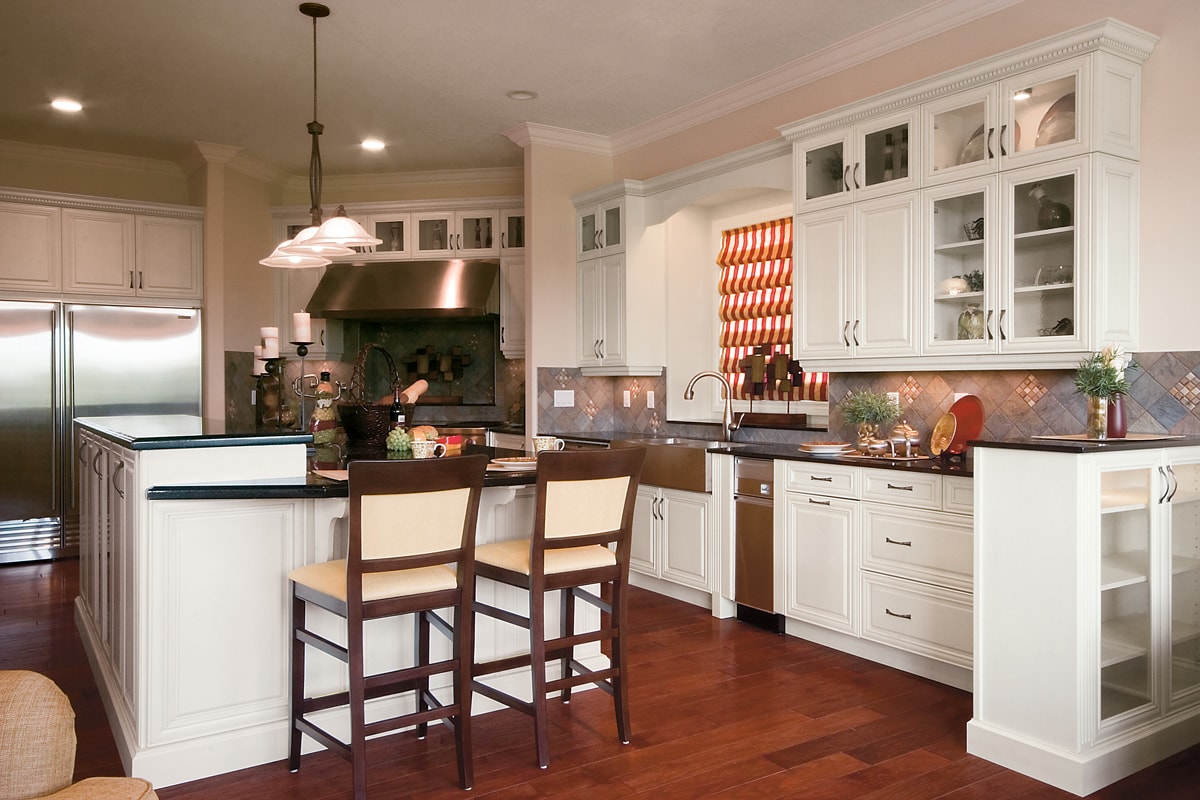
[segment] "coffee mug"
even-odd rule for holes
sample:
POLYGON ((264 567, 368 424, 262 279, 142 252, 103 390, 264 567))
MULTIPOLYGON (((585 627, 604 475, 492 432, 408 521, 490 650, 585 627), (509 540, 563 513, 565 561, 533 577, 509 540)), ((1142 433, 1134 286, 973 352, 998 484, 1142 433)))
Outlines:
POLYGON ((565 447, 565 442, 561 439, 551 436, 532 436, 533 449, 535 453, 545 450, 557 450, 562 451, 565 447))
POLYGON ((427 440, 414 440, 411 445, 414 458, 422 459, 425 458, 440 458, 446 453, 446 447, 443 443, 427 440))

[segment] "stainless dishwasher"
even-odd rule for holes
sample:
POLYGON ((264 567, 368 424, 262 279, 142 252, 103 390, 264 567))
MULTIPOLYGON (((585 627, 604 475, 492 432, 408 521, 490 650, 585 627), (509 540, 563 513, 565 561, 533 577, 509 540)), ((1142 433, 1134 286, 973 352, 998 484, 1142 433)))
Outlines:
POLYGON ((774 502, 773 461, 766 459, 736 457, 735 462, 735 484, 734 497, 735 519, 735 600, 738 606, 737 613, 739 619, 778 631, 782 631, 782 615, 774 614, 774 502))

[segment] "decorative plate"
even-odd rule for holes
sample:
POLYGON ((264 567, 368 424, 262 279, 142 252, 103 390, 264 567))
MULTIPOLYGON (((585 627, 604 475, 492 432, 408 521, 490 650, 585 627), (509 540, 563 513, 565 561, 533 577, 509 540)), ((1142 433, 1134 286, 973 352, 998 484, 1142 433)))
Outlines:
POLYGON ((976 395, 964 395, 952 405, 949 412, 955 419, 956 423, 953 438, 946 451, 953 455, 966 451, 968 441, 979 436, 983 428, 984 409, 982 401, 976 395))
POLYGON ((800 451, 816 455, 835 455, 844 453, 853 450, 853 446, 845 442, 818 442, 814 441, 800 444, 800 451))
POLYGON ((1047 111, 1040 122, 1034 145, 1038 147, 1064 141, 1070 141, 1076 137, 1075 92, 1070 92, 1057 100, 1047 111))
POLYGON ((492 459, 490 463, 495 467, 501 469, 518 471, 519 470, 536 470, 537 466, 537 456, 520 456, 518 457, 505 457, 492 459))
POLYGON ((957 425, 957 421, 953 413, 945 413, 938 421, 931 432, 929 445, 931 454, 935 456, 940 455, 947 450, 954 438, 957 425))

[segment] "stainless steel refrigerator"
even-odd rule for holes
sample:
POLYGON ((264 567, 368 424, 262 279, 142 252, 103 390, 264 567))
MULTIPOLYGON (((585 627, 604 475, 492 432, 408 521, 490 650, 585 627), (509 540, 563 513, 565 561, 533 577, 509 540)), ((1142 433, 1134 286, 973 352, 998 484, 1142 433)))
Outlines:
POLYGON ((0 563, 46 559, 75 554, 78 550, 78 513, 72 421, 75 417, 138 414, 199 414, 201 393, 201 333, 199 309, 110 306, 0 299, 0 563))

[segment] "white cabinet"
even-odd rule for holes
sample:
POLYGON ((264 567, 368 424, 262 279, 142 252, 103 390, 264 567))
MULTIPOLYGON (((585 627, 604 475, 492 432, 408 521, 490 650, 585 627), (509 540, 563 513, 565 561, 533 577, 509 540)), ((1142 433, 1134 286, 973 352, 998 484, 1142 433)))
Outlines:
POLYGON ((632 570, 681 585, 708 591, 713 584, 709 562, 710 525, 712 497, 708 494, 641 485, 638 490, 635 508, 630 564, 632 570))
POLYGON ((806 364, 822 369, 829 360, 915 355, 918 351, 917 292, 919 281, 919 260, 918 192, 909 192, 796 216, 794 234, 797 311, 795 346, 806 364))
POLYGON ((499 299, 500 325, 500 348, 503 355, 508 359, 524 358, 526 338, 525 293, 525 282, 526 270, 523 256, 507 256, 501 258, 500 269, 499 299))
POLYGON ((401 259, 411 258, 413 251, 413 227, 410 213, 399 212, 375 214, 365 217, 362 224, 365 229, 381 240, 381 244, 375 246, 371 253, 377 255, 384 254, 386 258, 401 259))
POLYGON ((873 118, 862 124, 805 138, 794 143, 796 208, 799 213, 919 188, 919 147, 916 109, 908 109, 898 113, 873 118))
POLYGON ((978 482, 976 523, 977 623, 974 716, 968 728, 968 751, 1082 796, 1200 740, 1200 512, 1200 447, 1129 443, 1110 447, 1084 444, 1073 448, 1035 445, 1027 449, 984 446, 974 450, 978 482))
POLYGON ((958 667, 971 668, 972 634, 973 545, 971 509, 963 494, 971 494, 971 478, 927 472, 865 468, 844 465, 782 460, 776 462, 776 482, 785 488, 776 505, 776 527, 782 564, 777 569, 777 606, 788 617, 958 667))
POLYGON ((500 209, 500 249, 502 254, 512 253, 514 251, 523 250, 525 246, 525 214, 523 209, 500 209))
POLYGON ((88 210, 63 209, 63 262, 65 291, 112 296, 199 299, 203 293, 202 273, 203 222, 199 220, 179 219, 88 210))
POLYGON ((625 364, 625 259, 622 254, 582 260, 577 266, 577 304, 579 333, 578 342, 578 362, 581 367, 619 367, 625 364))
POLYGON ((415 258, 451 257, 462 258, 493 257, 499 254, 500 244, 497 234, 499 225, 499 210, 476 210, 472 209, 442 212, 415 212, 411 215, 414 238, 411 255, 415 258))
POLYGON ((576 229, 577 259, 585 259, 604 254, 611 254, 623 252, 625 248, 625 201, 623 197, 607 199, 576 208, 576 229))
POLYGON ((56 292, 61 289, 61 210, 54 207, 0 201, 0 289, 21 291, 56 292))

